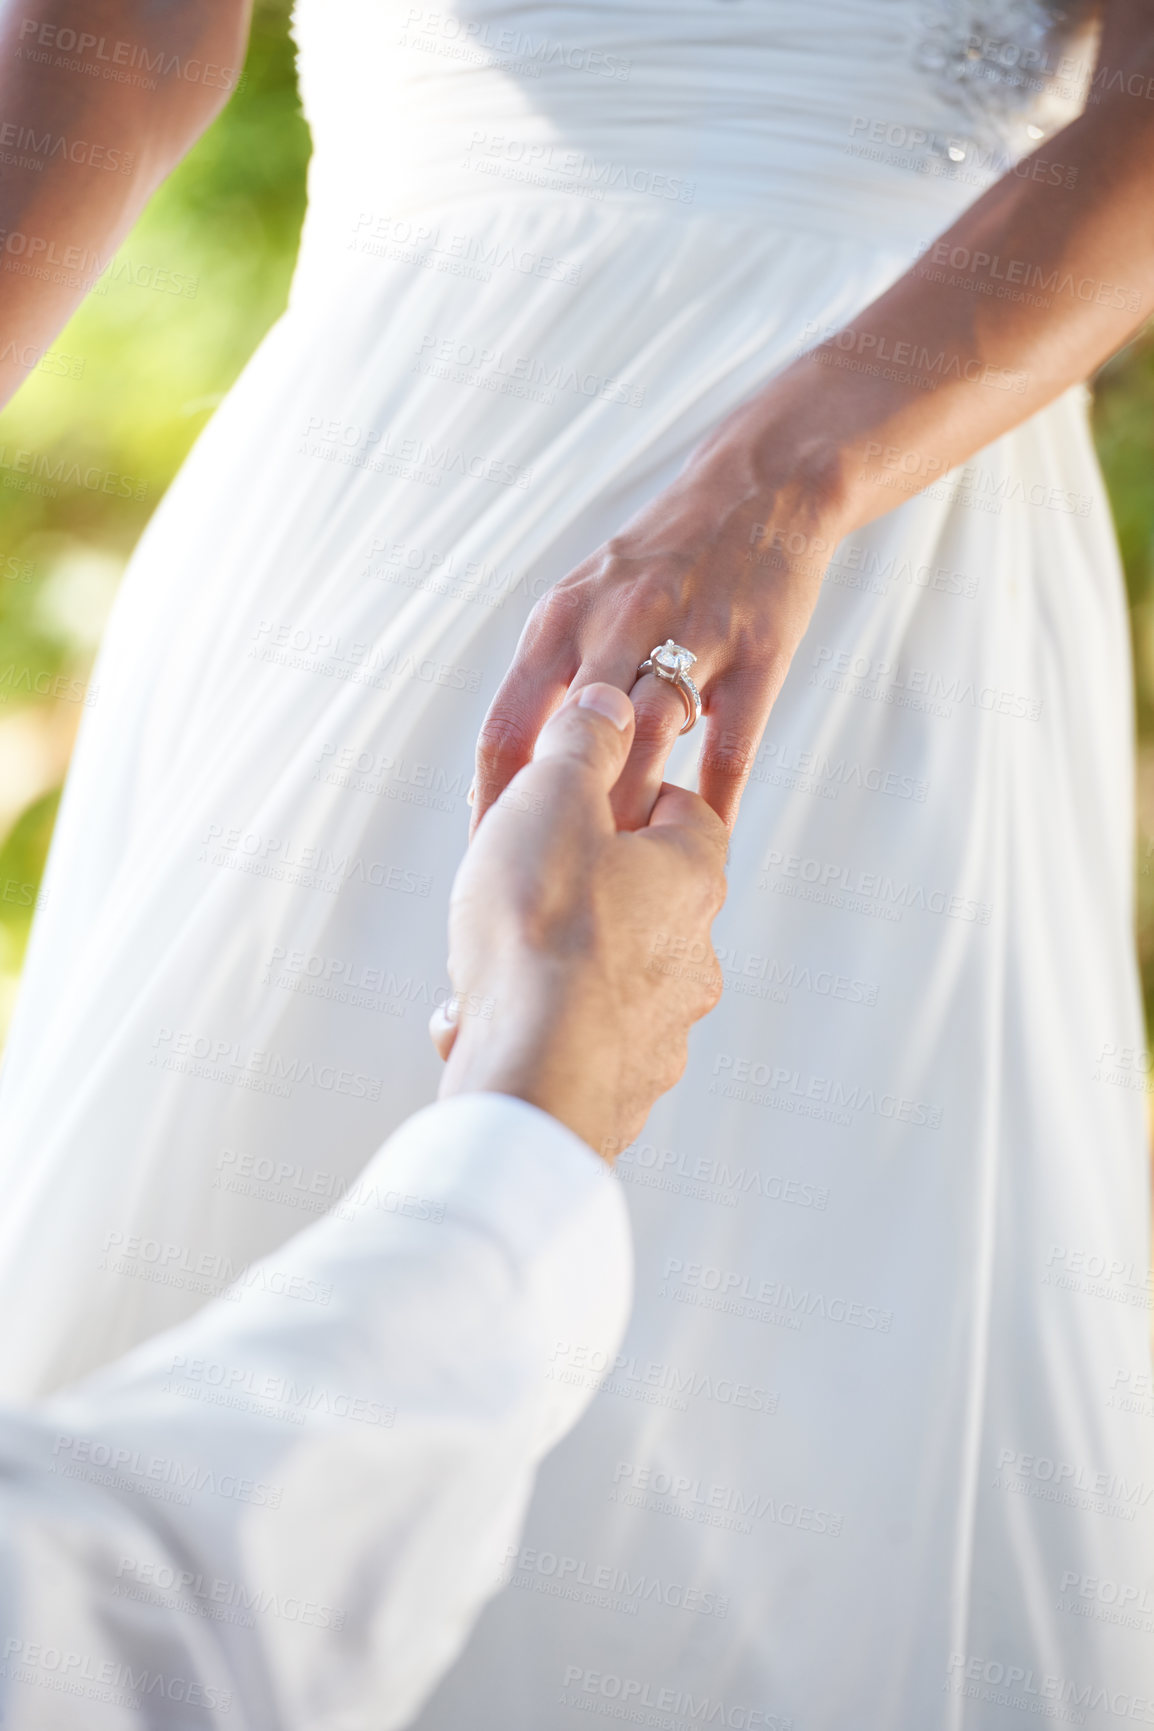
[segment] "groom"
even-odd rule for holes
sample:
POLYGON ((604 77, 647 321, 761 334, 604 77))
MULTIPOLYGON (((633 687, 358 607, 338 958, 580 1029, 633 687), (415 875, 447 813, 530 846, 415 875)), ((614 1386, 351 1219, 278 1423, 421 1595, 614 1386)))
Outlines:
POLYGON ((724 896, 725 829, 697 795, 665 786, 645 830, 616 833, 609 798, 633 741, 634 709, 619 689, 597 683, 572 696, 541 733, 536 755, 485 817, 455 882, 450 915, 450 971, 459 1005, 496 1002, 493 1017, 439 1015, 431 1032, 446 1063, 440 1100, 398 1129, 331 1214, 259 1265, 193 1319, 35 1409, 0 1411, 0 1720, 13 1728, 122 1728, 381 1731, 407 1723, 460 1650, 516 1542, 539 1460, 582 1415, 592 1388, 551 1377, 550 1364, 579 1349, 590 1366, 608 1366, 621 1343, 631 1296, 627 1212, 608 1163, 639 1131, 654 1101, 682 1074, 689 1028, 718 1001, 721 974, 708 935, 724 896))

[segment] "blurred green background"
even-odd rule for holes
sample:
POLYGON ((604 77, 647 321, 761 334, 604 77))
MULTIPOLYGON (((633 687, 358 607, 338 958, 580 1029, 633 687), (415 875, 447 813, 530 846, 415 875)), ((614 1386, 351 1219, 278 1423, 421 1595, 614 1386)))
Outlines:
POLYGON ((68 757, 83 708, 78 699, 125 563, 155 507, 211 413, 285 303, 304 209, 309 140, 298 102, 286 0, 257 0, 245 75, 228 107, 153 200, 119 255, 51 351, 83 361, 79 379, 36 370, 0 418, 0 884, 0 973, 0 1039, 8 1025, 31 918, 26 887, 40 879, 68 757), (106 469, 147 487, 139 501, 61 484, 55 498, 24 490, 11 466, 19 449, 106 469))
MULTIPOLYGON (((245 78, 226 110, 154 200, 100 285, 52 349, 84 361, 80 378, 36 372, 0 419, 0 884, 10 888, 0 899, 0 1038, 9 1018, 58 798, 82 706, 78 699, 125 562, 151 513, 209 415, 285 303, 303 210, 309 142, 296 93, 293 55, 287 32, 288 0, 257 0, 245 78), (21 448, 110 470, 147 486, 139 501, 61 485, 55 497, 22 489, 11 456, 21 448)), ((1105 368, 1095 385, 1095 427, 1123 552, 1133 622, 1139 734, 1138 936, 1149 1012, 1154 1009, 1154 336, 1140 339, 1105 368)))

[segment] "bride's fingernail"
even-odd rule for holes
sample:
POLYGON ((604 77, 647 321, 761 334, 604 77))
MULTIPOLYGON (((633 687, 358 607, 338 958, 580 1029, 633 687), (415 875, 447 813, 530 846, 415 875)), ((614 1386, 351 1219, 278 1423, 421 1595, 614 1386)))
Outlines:
POLYGON ((628 696, 617 688, 603 683, 597 683, 584 688, 578 700, 578 706, 591 709, 607 718, 619 730, 624 731, 633 719, 633 707, 628 696))
POLYGON ((476 787, 475 780, 471 782, 467 795, 467 804, 472 807, 475 803, 476 787))

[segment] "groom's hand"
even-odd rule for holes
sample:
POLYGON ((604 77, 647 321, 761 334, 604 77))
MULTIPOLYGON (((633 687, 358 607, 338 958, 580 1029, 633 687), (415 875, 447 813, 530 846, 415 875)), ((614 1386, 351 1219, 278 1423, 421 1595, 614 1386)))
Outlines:
POLYGON ((689 1027, 713 1007, 721 993, 721 975, 709 931, 725 897, 726 828, 700 797, 678 787, 664 785, 646 828, 618 834, 609 799, 633 741, 634 715, 629 699, 615 687, 594 683, 573 696, 542 729, 534 757, 487 812, 456 877, 451 901, 449 970, 456 994, 456 1021, 435 1015, 430 1031, 447 1064, 440 1095, 487 1089, 517 1095, 549 1111, 609 1159, 639 1132, 654 1102, 684 1071, 689 1027))

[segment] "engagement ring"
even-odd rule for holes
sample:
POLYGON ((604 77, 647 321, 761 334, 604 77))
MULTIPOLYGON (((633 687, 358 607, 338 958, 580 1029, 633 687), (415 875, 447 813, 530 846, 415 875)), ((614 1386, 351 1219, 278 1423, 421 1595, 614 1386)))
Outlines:
POLYGON ((699 692, 693 680, 689 677, 688 670, 696 662, 697 656, 670 638, 652 650, 649 657, 638 666, 637 677, 650 673, 675 687, 681 696, 686 708, 686 720, 680 731, 681 736, 691 730, 701 718, 702 704, 699 692))

